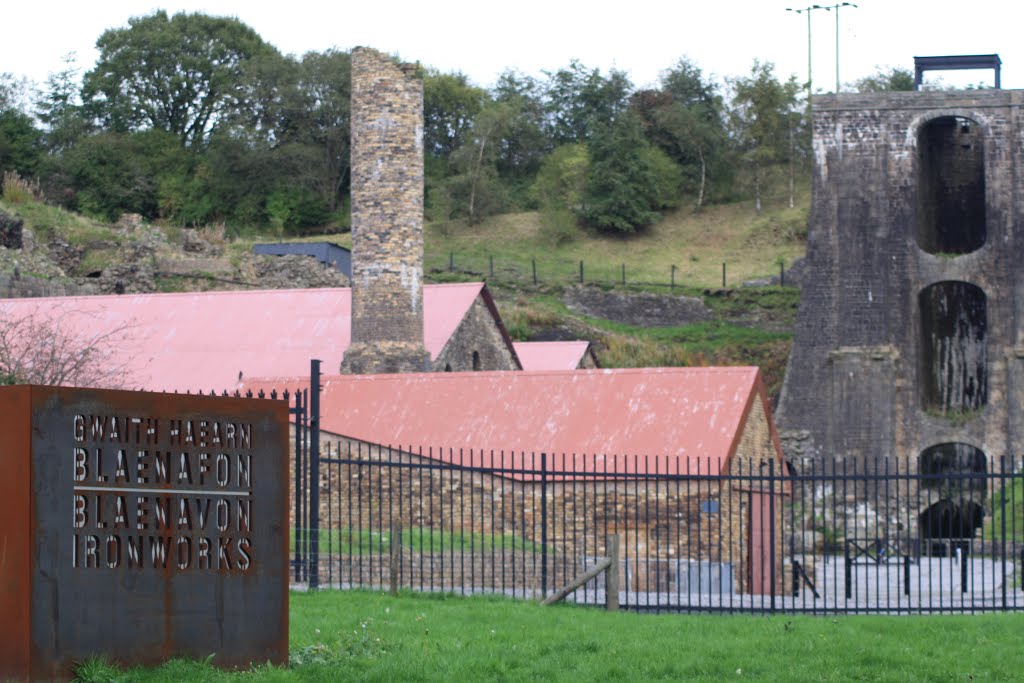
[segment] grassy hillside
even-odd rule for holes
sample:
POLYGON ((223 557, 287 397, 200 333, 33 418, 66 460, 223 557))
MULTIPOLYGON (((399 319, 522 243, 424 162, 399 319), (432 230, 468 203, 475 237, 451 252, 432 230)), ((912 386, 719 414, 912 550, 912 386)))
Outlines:
POLYGON ((733 286, 743 281, 778 274, 780 261, 787 265, 803 254, 809 196, 803 191, 791 210, 784 199, 756 214, 752 201, 707 207, 697 214, 690 208, 675 210, 642 234, 624 236, 595 234, 578 229, 569 232, 570 239, 561 242, 550 237, 537 212, 501 215, 473 227, 459 222, 429 224, 426 233, 426 270, 436 276, 450 270, 476 276, 487 276, 490 281, 532 282, 532 261, 536 261, 538 282, 567 283, 578 281, 580 260, 584 261, 584 280, 590 282, 621 283, 624 264, 627 283, 651 283, 667 286, 671 283, 672 265, 676 266, 675 283, 697 288, 722 287, 722 263, 726 264, 727 284, 733 286), (490 258, 494 259, 494 277, 490 277, 490 258))

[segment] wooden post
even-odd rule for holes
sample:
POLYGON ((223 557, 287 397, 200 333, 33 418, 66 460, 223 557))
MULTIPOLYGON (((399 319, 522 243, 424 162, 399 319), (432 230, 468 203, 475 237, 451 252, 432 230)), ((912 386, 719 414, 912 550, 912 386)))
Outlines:
POLYGON ((607 538, 607 552, 609 563, 606 576, 606 609, 609 611, 618 611, 619 605, 619 535, 609 535, 607 538))
POLYGON ((401 560, 401 526, 399 522, 392 520, 390 531, 390 545, 389 568, 390 592, 391 596, 397 596, 398 592, 400 560, 401 560))

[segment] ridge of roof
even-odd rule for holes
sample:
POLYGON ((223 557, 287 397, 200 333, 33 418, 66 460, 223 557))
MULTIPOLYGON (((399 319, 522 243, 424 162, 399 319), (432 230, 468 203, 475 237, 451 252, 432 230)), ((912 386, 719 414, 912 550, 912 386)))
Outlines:
MULTIPOLYGON (((81 300, 90 301, 109 299, 127 300, 134 298, 210 298, 226 296, 275 295, 285 295, 301 293, 351 292, 351 287, 311 287, 309 288, 284 288, 229 290, 211 290, 191 292, 147 292, 116 294, 83 294, 64 296, 3 298, 2 302, 10 302, 71 301, 81 300)), ((449 283, 425 284, 424 288, 436 289, 443 288, 475 288, 479 290, 484 287, 484 282, 471 282, 467 283, 449 283)))

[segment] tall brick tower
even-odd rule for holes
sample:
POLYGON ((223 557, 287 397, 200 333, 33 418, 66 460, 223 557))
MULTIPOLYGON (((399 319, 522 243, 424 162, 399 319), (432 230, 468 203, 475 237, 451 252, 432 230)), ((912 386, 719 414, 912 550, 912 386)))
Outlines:
POLYGON ((423 86, 412 65, 400 65, 384 54, 369 48, 354 48, 352 55, 351 149, 352 234, 353 238, 351 343, 342 362, 341 372, 355 374, 430 371, 430 358, 423 341, 423 86))
POLYGON ((838 461, 851 471, 870 473, 875 466, 937 475, 913 497, 920 538, 948 536, 950 526, 972 536, 985 514, 984 473, 996 467, 1002 457, 1020 457, 1024 435, 1024 215, 1024 144, 1024 91, 978 90, 815 96, 813 121, 815 162, 807 255, 808 270, 778 415, 788 457, 800 467, 823 467, 838 461))

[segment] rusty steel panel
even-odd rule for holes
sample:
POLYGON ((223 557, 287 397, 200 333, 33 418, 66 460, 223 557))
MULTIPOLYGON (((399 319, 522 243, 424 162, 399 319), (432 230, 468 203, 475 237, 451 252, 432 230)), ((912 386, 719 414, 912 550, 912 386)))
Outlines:
POLYGON ((26 625, 29 619, 30 528, 32 524, 30 516, 30 459, 17 455, 29 453, 29 437, 30 399, 28 387, 9 387, 0 390, 0 507, 0 680, 23 680, 29 668, 29 640, 26 625))
POLYGON ((30 462, 29 501, 20 519, 28 545, 27 577, 15 580, 29 587, 29 619, 20 624, 4 619, 4 631, 17 627, 28 633, 30 670, 7 674, 7 660, 0 661, 0 675, 39 680, 66 679, 73 663, 98 654, 126 664, 153 664, 175 656, 206 658, 221 667, 245 667, 255 661, 287 662, 287 405, 281 401, 45 387, 17 388, 13 392, 30 391, 28 424, 11 426, 29 435, 30 449, 17 451, 1 445, 2 462, 30 462))

